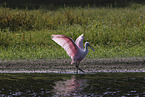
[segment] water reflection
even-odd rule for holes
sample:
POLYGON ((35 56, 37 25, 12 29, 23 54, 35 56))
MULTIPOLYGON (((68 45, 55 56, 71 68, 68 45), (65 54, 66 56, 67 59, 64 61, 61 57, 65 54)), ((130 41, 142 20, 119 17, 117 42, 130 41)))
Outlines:
POLYGON ((88 86, 87 81, 88 80, 82 79, 78 79, 78 75, 73 75, 72 74, 71 79, 63 80, 64 81, 59 81, 55 82, 55 86, 53 88, 55 89, 53 90, 55 93, 55 95, 64 96, 82 96, 83 95, 81 91, 84 91, 82 90, 88 86))
POLYGON ((129 96, 137 96, 141 97, 145 96, 145 73, 107 73, 87 74, 82 74, 78 75, 68 74, 43 74, 39 73, 35 74, 30 74, 26 73, 28 74, 0 74, 0 97, 11 97, 15 96, 28 97, 61 97, 67 96, 72 97, 89 97, 96 96, 94 97, 107 96, 113 96, 117 97, 124 96, 124 97, 129 96))

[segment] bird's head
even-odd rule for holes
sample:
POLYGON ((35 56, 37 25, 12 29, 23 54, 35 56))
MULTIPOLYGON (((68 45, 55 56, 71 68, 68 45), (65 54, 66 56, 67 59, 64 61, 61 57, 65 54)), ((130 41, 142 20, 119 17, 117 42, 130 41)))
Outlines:
POLYGON ((90 45, 88 41, 87 43, 86 41, 85 46, 89 46, 93 51, 95 51, 90 45))

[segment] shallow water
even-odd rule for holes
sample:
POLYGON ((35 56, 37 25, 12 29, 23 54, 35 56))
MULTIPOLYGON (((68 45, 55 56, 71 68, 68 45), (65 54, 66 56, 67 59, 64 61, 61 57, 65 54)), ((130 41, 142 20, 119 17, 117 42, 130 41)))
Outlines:
POLYGON ((69 96, 73 97, 73 96, 77 97, 84 96, 88 97, 89 96, 99 97, 104 96, 125 96, 123 97, 130 96, 145 96, 145 73, 106 73, 86 74, 77 74, 79 75, 73 74, 60 74, 42 73, 1 73, 0 76, 0 97, 25 96, 34 96, 32 97, 39 96, 43 96, 47 97, 52 96, 52 97, 65 96, 69 96))

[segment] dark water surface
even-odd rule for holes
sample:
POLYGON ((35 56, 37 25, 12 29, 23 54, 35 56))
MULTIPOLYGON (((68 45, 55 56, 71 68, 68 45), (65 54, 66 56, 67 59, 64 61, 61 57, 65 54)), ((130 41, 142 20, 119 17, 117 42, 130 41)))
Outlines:
POLYGON ((58 74, 40 73, 0 73, 0 97, 6 97, 21 96, 25 97, 26 96, 32 96, 30 97, 41 96, 49 97, 51 96, 55 97, 62 96, 80 97, 82 96, 89 97, 94 96, 92 97, 111 96, 125 96, 123 97, 132 96, 145 96, 145 73, 106 73, 86 74, 77 74, 79 75, 73 74, 58 74))

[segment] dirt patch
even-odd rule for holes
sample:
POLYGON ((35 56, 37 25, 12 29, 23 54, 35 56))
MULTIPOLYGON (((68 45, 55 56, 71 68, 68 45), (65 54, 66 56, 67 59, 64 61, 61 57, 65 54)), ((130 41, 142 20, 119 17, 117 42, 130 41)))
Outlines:
MULTIPOLYGON (((23 72, 30 73, 51 73, 49 72, 58 73, 72 73, 74 72, 76 68, 75 68, 74 64, 70 65, 71 61, 70 59, 49 59, 51 60, 43 59, 38 59, 34 60, 14 60, 10 61, 4 60, 5 61, 0 60, 0 73, 19 73, 23 72)), ((90 73, 95 72, 145 72, 145 58, 138 58, 134 57, 132 58, 109 58, 89 59, 85 59, 81 62, 80 67, 82 69, 86 72, 90 73)))

